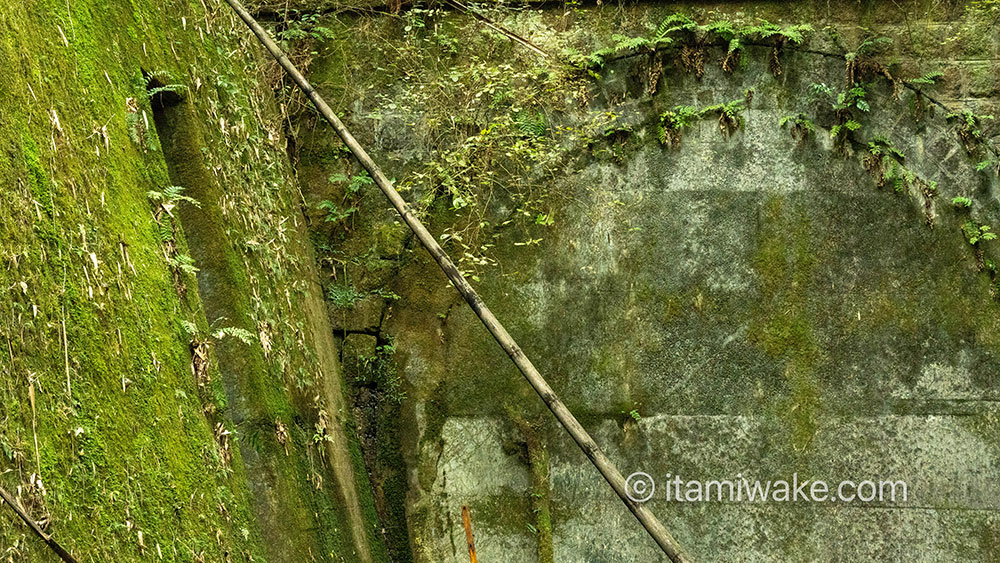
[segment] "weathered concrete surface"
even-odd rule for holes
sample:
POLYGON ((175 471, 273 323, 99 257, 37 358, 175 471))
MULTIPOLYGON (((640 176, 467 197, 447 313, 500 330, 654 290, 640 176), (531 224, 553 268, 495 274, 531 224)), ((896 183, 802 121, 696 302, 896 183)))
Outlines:
MULTIPOLYGON (((884 80, 873 83, 854 155, 843 155, 829 138, 833 114, 808 98, 813 82, 842 86, 845 66, 833 39, 818 33, 805 50, 785 49, 779 78, 768 72, 769 47, 748 48, 748 68, 726 75, 717 66, 725 51, 713 47, 700 80, 666 63, 655 95, 646 94, 644 56, 605 66, 586 106, 548 113, 549 127, 584 127, 605 110, 631 132, 619 148, 599 138, 595 149, 573 145, 555 173, 535 180, 549 188, 554 225, 509 228, 494 250, 501 266, 479 272, 483 296, 548 380, 626 474, 642 470, 657 478, 732 479, 738 472, 750 479, 905 480, 909 486, 906 503, 679 503, 657 497, 650 505, 698 561, 988 561, 1000 552, 998 409, 1000 322, 989 275, 978 271, 975 252, 958 229, 966 217, 950 204, 955 195, 974 197, 976 221, 996 224, 1000 215, 998 176, 978 171, 941 107, 915 117, 913 91, 904 89, 898 102, 884 80), (743 128, 726 137, 710 117, 683 131, 680 148, 666 149, 655 140, 658 114, 679 104, 701 107, 743 98, 753 89, 743 128), (861 162, 865 143, 882 134, 905 155, 905 166, 921 179, 900 192, 878 187, 861 162), (818 125, 816 135, 799 144, 778 121, 802 111, 818 125), (919 187, 933 181, 938 188, 931 198, 919 187), (542 238, 528 247, 511 242, 542 238)), ((396 338, 396 360, 406 383, 399 444, 405 453, 410 545, 417 561, 466 561, 460 506, 470 504, 481 558, 492 561, 536 561, 542 551, 531 499, 542 495, 551 502, 554 560, 571 562, 659 560, 655 547, 562 430, 548 419, 541 427, 549 455, 549 487, 534 488, 524 438, 513 418, 541 414, 540 403, 422 250, 401 253, 401 271, 387 286, 397 293, 378 330, 396 338)), ((929 23, 805 7, 792 22, 834 23, 851 44, 855 23, 873 24, 904 40, 896 46, 904 76, 919 76, 940 62, 949 77, 936 93, 952 109, 997 107, 995 82, 974 69, 995 65, 999 40, 988 34, 967 33, 943 51, 934 46, 973 24, 960 8, 926 13, 929 23)), ((408 95, 412 84, 431 83, 430 71, 367 79, 343 40, 328 43, 314 76, 333 93, 362 95, 349 109, 353 127, 394 177, 405 178, 434 155, 409 152, 435 128, 408 95), (384 127, 389 104, 398 104, 406 127, 384 127)), ((657 23, 664 13, 640 7, 630 11, 517 16, 506 22, 546 47, 556 48, 560 31, 599 42, 604 32, 657 23)), ((329 197, 328 177, 342 165, 320 157, 333 144, 320 132, 302 138, 307 200, 329 197)), ((726 4, 713 17, 733 16, 742 10, 774 19, 772 4, 726 4)), ((501 196, 483 212, 494 225, 513 215, 513 205, 501 196)), ((378 245, 355 228, 337 247, 347 253, 378 245)), ((379 217, 391 227, 383 206, 373 202, 360 221, 379 217)), ((497 46, 495 60, 531 65, 497 46)), ((448 228, 447 213, 431 212, 432 228, 448 228)), ((464 24, 454 16, 440 26, 464 24)))
MULTIPOLYGON (((827 480, 879 478, 905 479, 911 487, 911 501, 890 507, 838 507, 652 504, 700 561, 937 560, 945 553, 958 560, 992 551, 997 507, 996 380, 998 374, 996 309, 953 227, 930 231, 904 199, 875 191, 855 163, 812 150, 804 163, 780 155, 794 150, 775 127, 776 115, 748 114, 746 137, 721 142, 711 126, 690 136, 677 156, 648 145, 622 171, 591 164, 570 183, 607 192, 563 212, 561 231, 538 250, 535 261, 519 265, 526 278, 489 286, 485 297, 513 324, 523 347, 576 413, 605 421, 589 425, 624 470, 705 480, 731 478, 738 472, 764 479, 790 478, 793 472, 827 480), (752 337, 769 315, 778 315, 779 331, 803 322, 818 353, 806 374, 791 374, 788 361, 770 356, 752 337), (782 291, 801 292, 803 304, 782 295, 763 295, 755 258, 766 237, 804 246, 811 270, 797 282, 795 255, 779 263, 782 291), (644 418, 635 429, 622 432, 623 413, 637 402, 644 418), (612 200, 626 201, 625 211, 595 212, 612 200)), ((570 441, 550 424, 557 561, 629 561, 656 556, 651 544, 570 441)), ((403 367, 414 386, 427 385, 428 364, 442 362, 452 417, 491 410, 492 379, 513 387, 519 384, 500 352, 489 353, 488 337, 464 309, 452 311, 442 344, 399 330, 403 367)), ((451 418, 442 433, 443 446, 420 454, 439 457, 434 485, 421 499, 437 514, 474 499, 493 507, 499 490, 514 498, 526 494, 527 469, 510 457, 495 461, 483 448, 501 452, 491 419, 453 431, 451 418), (456 445, 475 442, 475 456, 456 445)), ((459 526, 447 528, 435 552, 462 560, 459 526)), ((510 555, 511 539, 481 553, 510 561, 531 559, 510 555)), ((399 324, 414 327, 434 322, 428 313, 421 323, 401 313, 399 324)))

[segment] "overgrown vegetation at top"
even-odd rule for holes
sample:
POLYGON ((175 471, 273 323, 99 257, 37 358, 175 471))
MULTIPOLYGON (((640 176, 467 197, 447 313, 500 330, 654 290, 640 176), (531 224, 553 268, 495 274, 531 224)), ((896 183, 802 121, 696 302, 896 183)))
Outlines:
MULTIPOLYGON (((496 248, 535 246, 556 219, 549 205, 549 188, 561 163, 571 156, 570 145, 580 141, 581 131, 554 126, 551 116, 588 95, 581 77, 478 32, 475 22, 459 22, 442 9, 416 6, 402 14, 392 29, 352 29, 333 18, 320 20, 336 33, 362 34, 372 49, 369 58, 384 70, 379 74, 397 86, 371 94, 354 88, 362 86, 334 76, 335 87, 350 97, 370 95, 368 111, 354 117, 375 125, 378 136, 401 137, 400 145, 420 146, 420 161, 410 162, 396 186, 420 216, 440 220, 441 239, 466 277, 477 281, 483 269, 495 265, 496 248), (510 55, 496 56, 497 49, 510 49, 510 55)), ((357 222, 365 222, 385 208, 381 194, 362 189, 372 180, 358 169, 350 155, 333 147, 331 168, 341 171, 331 176, 331 194, 322 198, 318 206, 333 236, 329 247, 335 249, 357 222)), ((353 260, 332 250, 323 258, 332 264, 353 260)), ((295 121, 296 126, 311 122, 311 112, 303 111, 295 121)), ((309 49, 322 48, 318 42, 308 37, 309 49)), ((399 251, 394 248, 382 251, 382 255, 399 251)), ((290 101, 285 104, 293 109, 298 102, 290 101)))
POLYGON ((286 15, 276 34, 278 40, 288 45, 292 41, 309 39, 318 40, 332 39, 336 37, 331 29, 322 24, 320 15, 315 13, 301 13, 297 11, 286 15))
POLYGON ((763 44, 772 48, 770 66, 772 74, 781 75, 780 53, 786 44, 801 44, 812 28, 808 23, 782 26, 763 20, 755 24, 745 24, 722 20, 701 25, 685 14, 672 14, 664 19, 649 36, 611 35, 615 45, 584 55, 569 51, 568 56, 573 63, 592 72, 599 70, 610 59, 655 52, 668 47, 677 47, 677 59, 683 68, 699 77, 703 75, 708 46, 721 43, 728 50, 721 63, 723 70, 731 72, 744 65, 743 50, 748 44, 763 44))

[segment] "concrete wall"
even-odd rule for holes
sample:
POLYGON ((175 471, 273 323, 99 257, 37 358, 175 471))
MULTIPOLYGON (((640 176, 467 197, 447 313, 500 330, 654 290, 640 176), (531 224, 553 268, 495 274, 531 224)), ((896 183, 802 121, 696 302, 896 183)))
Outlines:
MULTIPOLYGON (((773 65, 773 40, 751 40, 736 71, 720 68, 728 50, 717 35, 682 36, 656 54, 620 52, 589 76, 544 59, 457 13, 423 12, 398 17, 328 15, 321 24, 331 37, 311 43, 310 76, 439 233, 460 233, 445 240, 481 293, 559 394, 623 470, 690 479, 825 479, 903 479, 909 486, 907 502, 845 503, 669 503, 659 493, 649 504, 697 561, 986 561, 998 554, 997 361, 1000 338, 992 243, 969 244, 960 227, 968 221, 996 225, 1000 212, 997 171, 975 169, 997 140, 997 126, 984 118, 981 141, 966 149, 951 111, 991 114, 998 106, 996 13, 962 4, 835 3, 701 3, 493 11, 487 15, 560 58, 583 55, 615 43, 612 34, 647 35, 671 12, 688 13, 701 23, 724 20, 812 25, 804 45, 786 44, 773 65), (859 73, 871 111, 851 110, 860 127, 844 143, 830 137, 839 115, 813 93, 816 82, 844 91, 846 57, 866 36, 892 38, 893 43, 867 60, 906 84, 859 73), (726 135, 715 113, 682 130, 679 146, 665 147, 657 139, 660 114, 681 104, 700 108, 743 100, 742 125, 726 135), (871 165, 870 141, 898 149, 900 188, 871 165), (780 120, 802 113, 816 132, 799 141, 780 120), (932 87, 911 80, 937 69, 945 75, 932 87), (971 213, 951 205, 957 195, 974 199, 971 213), (684 59, 703 55, 704 75, 684 59)), ((407 549, 417 561, 465 561, 460 507, 470 505, 481 558, 493 561, 658 561, 655 546, 553 420, 422 249, 415 248, 373 187, 351 180, 358 167, 337 154, 338 142, 306 112, 297 116, 298 168, 307 202, 333 201, 348 219, 311 211, 313 239, 318 245, 356 410, 371 435, 362 441, 379 498, 406 499, 406 519, 381 514, 408 535, 407 549), (371 376, 366 361, 388 344, 390 375, 371 376), (376 458, 394 447, 404 452, 405 468, 376 458)))

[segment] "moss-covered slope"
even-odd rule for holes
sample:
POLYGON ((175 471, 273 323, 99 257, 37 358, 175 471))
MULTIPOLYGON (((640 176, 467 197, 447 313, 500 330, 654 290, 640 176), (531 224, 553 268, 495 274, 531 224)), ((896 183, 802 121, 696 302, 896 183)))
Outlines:
MULTIPOLYGON (((255 44, 225 5, 214 2, 73 2, 6 3, 0 17, 0 217, 0 483, 47 526, 47 530, 82 561, 166 560, 171 561, 366 561, 384 558, 363 466, 345 422, 338 362, 318 296, 313 257, 304 239, 299 194, 287 164, 278 113, 263 78, 255 44)), ((15 560, 48 561, 54 556, 5 509, 0 514, 0 553, 15 560)))

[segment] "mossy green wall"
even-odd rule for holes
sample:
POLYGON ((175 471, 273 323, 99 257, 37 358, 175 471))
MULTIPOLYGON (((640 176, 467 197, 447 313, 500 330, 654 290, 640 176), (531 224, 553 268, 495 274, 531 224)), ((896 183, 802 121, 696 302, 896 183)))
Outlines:
MULTIPOLYGON (((48 520, 47 531, 82 561, 166 560, 171 561, 383 561, 364 464, 357 460, 342 400, 339 367, 325 314, 316 304, 319 288, 299 206, 299 193, 285 155, 281 119, 265 80, 266 65, 250 35, 225 4, 214 2, 8 2, 0 12, 0 232, 0 481, 34 516, 48 520), (147 74, 181 94, 171 139, 160 142, 147 88, 147 74), (183 201, 165 213, 148 195, 177 182, 202 203, 200 210, 183 201), (208 341, 209 370, 196 376, 192 363, 192 345, 208 341), (247 331, 249 343, 210 333, 234 327, 247 331), (192 255, 197 275, 170 265, 192 255)), ((4 507, 0 511, 0 554, 15 561, 50 561, 54 556, 4 507)))

